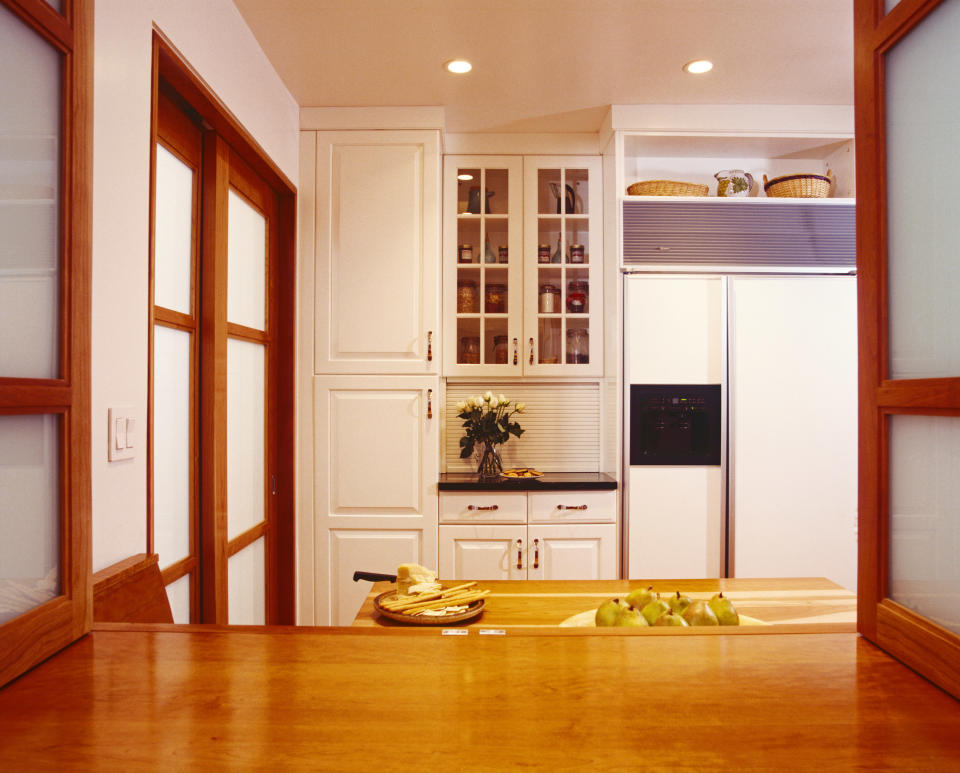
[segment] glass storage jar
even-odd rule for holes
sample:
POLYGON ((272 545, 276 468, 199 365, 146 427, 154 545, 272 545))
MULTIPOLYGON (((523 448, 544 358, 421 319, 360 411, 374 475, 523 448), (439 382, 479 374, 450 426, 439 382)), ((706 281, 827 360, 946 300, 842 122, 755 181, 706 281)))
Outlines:
POLYGON ((569 262, 575 264, 583 264, 585 261, 585 255, 584 246, 581 244, 572 244, 570 247, 570 257, 569 262))
POLYGON ((566 360, 568 364, 589 364, 589 331, 585 328, 569 328, 567 331, 567 358, 566 360))
POLYGON ((508 348, 507 343, 508 337, 504 335, 493 336, 493 360, 495 364, 508 364, 508 348))
POLYGON ((479 312, 479 299, 476 281, 464 279, 458 281, 457 290, 457 313, 475 313, 479 312))
POLYGON ((548 244, 540 244, 538 247, 538 263, 542 264, 551 262, 551 246, 548 244))
POLYGON ((540 286, 539 293, 539 313, 555 313, 560 311, 560 288, 550 284, 545 284, 540 286))
POLYGON ((465 364, 479 364, 480 360, 480 340, 478 336, 465 336, 460 339, 461 345, 459 362, 465 364))
POLYGON ((503 284, 487 284, 485 296, 485 313, 505 313, 507 308, 507 287, 503 284))
POLYGON ((567 311, 571 313, 584 313, 588 311, 588 305, 589 284, 587 280, 582 279, 568 281, 567 291, 567 311))
POLYGON ((458 263, 473 263, 473 252, 472 245, 468 244, 461 244, 458 248, 458 263))

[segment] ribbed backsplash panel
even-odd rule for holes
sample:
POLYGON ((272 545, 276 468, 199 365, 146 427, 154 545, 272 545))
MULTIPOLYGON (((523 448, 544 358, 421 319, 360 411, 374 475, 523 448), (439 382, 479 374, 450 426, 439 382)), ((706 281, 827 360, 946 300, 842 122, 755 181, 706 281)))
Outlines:
POLYGON ((683 201, 623 201, 623 266, 662 265, 694 265, 854 267, 856 262, 855 221, 855 203, 828 204, 797 200, 790 203, 742 200, 697 202, 687 199, 683 201))
POLYGON ((504 467, 532 467, 545 472, 599 472, 601 456, 600 389, 598 383, 498 384, 493 382, 447 383, 445 410, 445 433, 444 440, 445 472, 475 472, 474 459, 461 460, 459 441, 463 435, 462 420, 457 417, 456 403, 489 390, 496 394, 503 393, 514 402, 526 402, 526 411, 516 417, 525 433, 519 438, 513 437, 502 446, 504 467))

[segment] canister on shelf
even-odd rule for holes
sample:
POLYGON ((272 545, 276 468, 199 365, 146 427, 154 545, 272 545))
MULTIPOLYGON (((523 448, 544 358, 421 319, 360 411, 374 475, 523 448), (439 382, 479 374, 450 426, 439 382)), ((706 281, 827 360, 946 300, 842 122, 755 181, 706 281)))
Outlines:
POLYGON ((504 245, 500 245, 498 248, 498 263, 508 263, 508 247, 504 245))
POLYGON ((480 360, 480 340, 478 336, 466 336, 460 338, 460 353, 459 362, 465 364, 479 364, 480 360))
POLYGON ((571 313, 585 313, 588 309, 588 305, 589 284, 587 280, 581 279, 568 281, 567 292, 567 311, 571 313))
POLYGON ((570 257, 569 262, 575 264, 583 264, 585 261, 585 255, 584 246, 581 244, 570 244, 570 257))
POLYGON ((567 333, 567 356, 566 360, 568 364, 589 364, 589 332, 587 328, 568 328, 567 333))
POLYGON ((505 313, 507 309, 507 297, 506 299, 507 289, 505 284, 487 284, 485 298, 485 313, 505 313))
POLYGON ((471 244, 460 244, 458 250, 458 263, 473 263, 473 250, 471 244))
POLYGON ((467 279, 458 280, 457 299, 457 313, 475 313, 479 311, 479 301, 476 281, 467 279))
POLYGON ((538 263, 551 263, 551 246, 548 244, 540 244, 538 247, 538 263))
POLYGON ((493 336, 493 360, 495 364, 508 364, 508 359, 507 342, 508 338, 506 335, 493 336))
POLYGON ((560 311, 560 288, 550 284, 545 284, 540 286, 539 293, 539 313, 555 313, 560 311))

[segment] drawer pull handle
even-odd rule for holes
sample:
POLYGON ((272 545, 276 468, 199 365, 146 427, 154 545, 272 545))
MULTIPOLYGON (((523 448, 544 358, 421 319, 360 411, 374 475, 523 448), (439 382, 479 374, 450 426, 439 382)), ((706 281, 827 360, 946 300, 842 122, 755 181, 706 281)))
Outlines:
POLYGON ((561 504, 557 506, 558 510, 562 511, 567 510, 586 511, 589 507, 585 504, 574 506, 570 506, 561 504))
POLYGON ((497 511, 499 506, 495 504, 486 506, 470 505, 466 508, 470 511, 497 511))
POLYGON ((427 361, 430 362, 432 361, 432 331, 428 331, 427 336, 428 349, 427 350, 427 361))
POLYGON ((517 569, 520 570, 523 568, 522 563, 522 540, 518 538, 517 543, 517 569))
POLYGON ((432 406, 432 389, 427 389, 427 419, 433 419, 432 406))
POLYGON ((534 561, 533 568, 538 570, 539 566, 539 540, 535 538, 534 543, 534 561))

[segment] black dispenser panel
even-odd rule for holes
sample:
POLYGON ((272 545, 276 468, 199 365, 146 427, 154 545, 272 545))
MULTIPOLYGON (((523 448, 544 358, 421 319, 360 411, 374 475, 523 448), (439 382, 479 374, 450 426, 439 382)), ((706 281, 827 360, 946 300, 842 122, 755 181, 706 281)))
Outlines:
POLYGON ((719 465, 721 458, 721 385, 635 385, 630 386, 630 465, 698 465, 702 466, 719 465))

